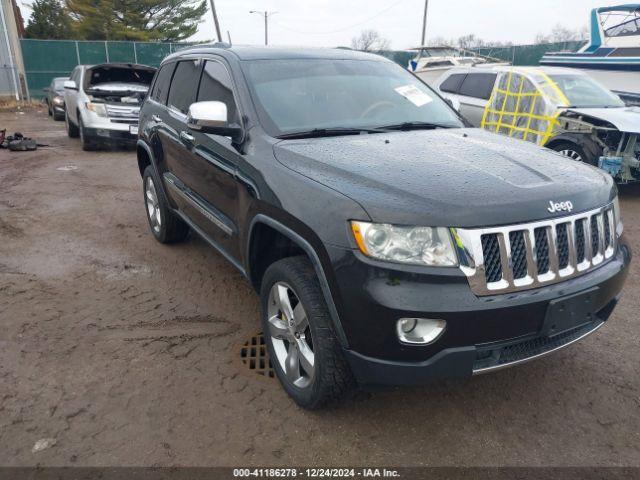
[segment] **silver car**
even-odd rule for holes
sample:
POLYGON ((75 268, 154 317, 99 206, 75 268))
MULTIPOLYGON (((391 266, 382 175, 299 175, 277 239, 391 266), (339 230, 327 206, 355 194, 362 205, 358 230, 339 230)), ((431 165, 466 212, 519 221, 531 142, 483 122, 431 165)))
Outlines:
POLYGON ((108 63, 94 66, 78 65, 64 84, 65 91, 64 98, 66 109, 65 121, 69 137, 80 138, 84 150, 92 150, 104 145, 114 145, 133 146, 137 141, 140 106, 148 91, 155 73, 155 68, 141 65, 108 63))

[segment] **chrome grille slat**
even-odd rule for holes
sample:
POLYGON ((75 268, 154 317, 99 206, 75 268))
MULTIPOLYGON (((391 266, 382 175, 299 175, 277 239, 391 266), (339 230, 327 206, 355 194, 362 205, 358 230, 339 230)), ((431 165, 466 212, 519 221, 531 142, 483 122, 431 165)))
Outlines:
POLYGON ((107 116, 111 119, 120 123, 124 121, 133 123, 133 122, 137 123, 138 122, 140 107, 136 106, 122 105, 106 104, 107 116))
POLYGON ((613 257, 617 247, 616 229, 612 204, 599 209, 570 216, 518 225, 477 229, 451 229, 456 239, 456 246, 464 252, 458 257, 466 259, 460 267, 467 277, 474 293, 478 295, 491 295, 537 288, 566 280, 587 272, 613 257))

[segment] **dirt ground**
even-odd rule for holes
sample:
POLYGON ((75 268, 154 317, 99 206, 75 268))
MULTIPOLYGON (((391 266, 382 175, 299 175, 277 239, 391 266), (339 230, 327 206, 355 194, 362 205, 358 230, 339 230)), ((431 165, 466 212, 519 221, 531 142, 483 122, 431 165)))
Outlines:
MULTIPOLYGON (((144 212, 140 179, 134 152, 82 152, 78 141, 66 137, 63 123, 50 121, 44 111, 0 114, 0 128, 21 132, 51 146, 27 153, 0 152, 0 466, 48 465, 116 466, 381 465, 408 466, 437 465, 494 466, 640 466, 640 340, 638 263, 634 262, 623 300, 609 323, 597 333, 573 347, 533 363, 459 383, 447 382, 417 389, 403 389, 367 395, 335 410, 310 413, 295 407, 274 379, 260 377, 239 362, 240 345, 259 330, 258 301, 249 284, 220 256, 196 237, 178 246, 161 246, 150 234, 144 212)), ((623 189, 621 201, 626 231, 636 252, 640 252, 640 187, 623 189)))

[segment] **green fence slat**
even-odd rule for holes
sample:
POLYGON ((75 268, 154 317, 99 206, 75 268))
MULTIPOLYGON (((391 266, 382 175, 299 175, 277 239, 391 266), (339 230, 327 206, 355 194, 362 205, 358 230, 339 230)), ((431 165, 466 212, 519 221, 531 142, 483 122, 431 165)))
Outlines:
POLYGON ((109 62, 132 63, 136 63, 136 57, 134 47, 134 42, 108 42, 107 44, 109 55, 109 62))
POLYGON ((80 64, 86 64, 91 65, 100 64, 108 62, 107 54, 106 43, 102 41, 88 42, 90 41, 78 42, 78 49, 80 60, 80 64))
POLYGON ((71 71, 77 64, 77 58, 74 41, 55 41, 23 39, 21 43, 26 71, 71 71))
POLYGON ((172 51, 170 44, 160 43, 136 43, 137 58, 139 64, 157 67, 165 57, 169 55, 172 51))

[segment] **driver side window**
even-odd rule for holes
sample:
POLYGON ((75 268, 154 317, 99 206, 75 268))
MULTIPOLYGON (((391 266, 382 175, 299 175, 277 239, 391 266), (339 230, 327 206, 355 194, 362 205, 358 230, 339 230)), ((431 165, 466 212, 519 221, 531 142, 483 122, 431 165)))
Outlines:
POLYGON ((207 101, 217 101, 225 103, 227 107, 228 119, 229 123, 240 123, 233 93, 233 88, 232 81, 228 72, 224 65, 216 61, 206 61, 203 72, 197 99, 198 102, 207 101))

